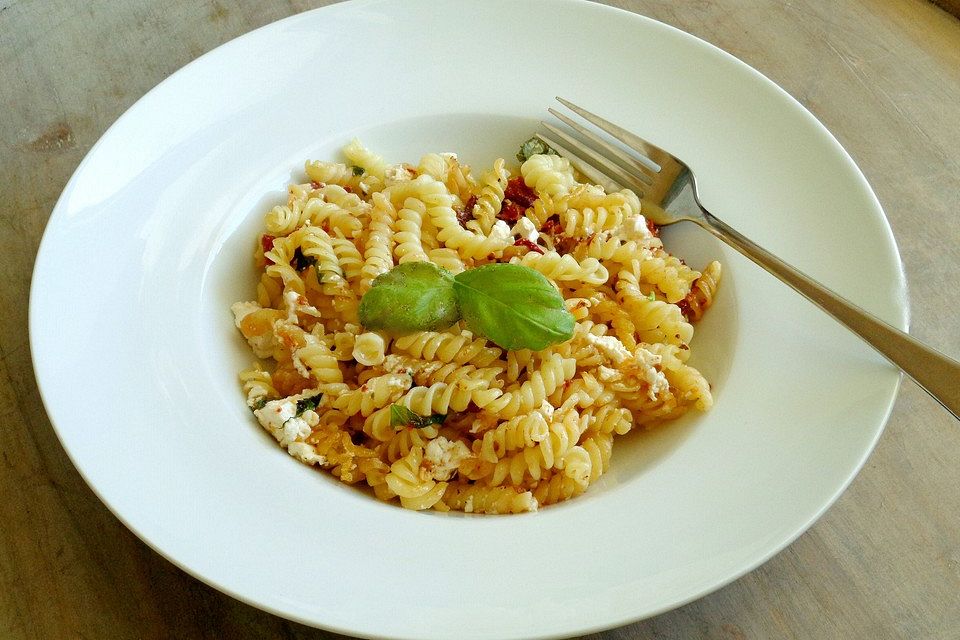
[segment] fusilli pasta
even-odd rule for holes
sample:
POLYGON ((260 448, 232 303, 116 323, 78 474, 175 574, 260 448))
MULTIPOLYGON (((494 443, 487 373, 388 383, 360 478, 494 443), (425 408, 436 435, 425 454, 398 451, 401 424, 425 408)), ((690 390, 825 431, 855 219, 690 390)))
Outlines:
POLYGON ((268 209, 253 257, 262 271, 253 300, 232 306, 236 326, 258 357, 275 364, 255 364, 239 374, 246 401, 265 430, 298 461, 326 469, 342 482, 365 484, 379 500, 396 500, 405 508, 497 514, 526 512, 580 495, 610 467, 614 437, 713 405, 710 385, 688 361, 694 324, 716 300, 722 267, 715 260, 698 272, 668 252, 642 214, 643 202, 630 190, 611 193, 581 181, 565 158, 535 154, 516 168, 499 158, 478 179, 452 154, 425 154, 417 165, 388 163, 354 139, 344 150, 345 162, 310 161, 305 164, 306 183, 290 185, 286 203, 268 209), (458 323, 447 329, 394 336, 359 325, 358 304, 378 276, 407 262, 431 262, 455 273, 487 264, 509 262, 536 270, 556 286, 575 322, 572 339, 540 351, 503 349, 458 323))

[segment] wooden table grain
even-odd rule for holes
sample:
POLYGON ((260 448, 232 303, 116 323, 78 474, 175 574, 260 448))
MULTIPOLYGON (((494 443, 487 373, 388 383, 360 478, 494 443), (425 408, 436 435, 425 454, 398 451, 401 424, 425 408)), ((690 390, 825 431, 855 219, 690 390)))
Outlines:
MULTIPOLYGON (((33 373, 26 326, 30 276, 41 235, 57 196, 86 152, 115 118, 155 84, 197 56, 252 28, 325 3, 312 1, 142 0, 0 0, 0 455, 0 638, 331 638, 340 636, 292 623, 236 601, 186 575, 143 544, 110 514, 85 484, 59 444, 42 407, 33 373)), ((912 333, 955 357, 960 356, 960 73, 960 21, 923 0, 697 0, 613 0, 610 4, 664 21, 720 46, 761 71, 798 99, 834 133, 863 170, 887 212, 905 264, 912 306, 912 333)), ((814 527, 762 567, 707 597, 649 620, 590 636, 595 639, 671 638, 960 638, 960 425, 911 382, 905 380, 880 445, 850 488, 814 527)), ((824 211, 824 225, 836 213, 824 211)))

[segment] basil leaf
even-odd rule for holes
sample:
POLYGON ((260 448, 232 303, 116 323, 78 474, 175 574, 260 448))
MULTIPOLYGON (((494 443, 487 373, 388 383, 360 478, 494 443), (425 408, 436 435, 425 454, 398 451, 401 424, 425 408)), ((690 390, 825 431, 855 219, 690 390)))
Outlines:
POLYGON ((317 258, 312 256, 307 256, 302 253, 301 248, 298 247, 295 251, 294 255, 291 261, 291 265, 299 272, 304 270, 309 267, 317 264, 317 258))
POLYGON ((546 154, 559 155, 555 150, 544 142, 539 138, 534 136, 522 144, 516 156, 521 163, 524 162, 532 156, 539 154, 546 154))
POLYGON ((354 165, 350 168, 352 168, 352 172, 354 176, 361 176, 366 171, 363 167, 355 165, 354 165))
POLYGON ((359 307, 359 317, 361 324, 368 329, 396 332, 433 331, 445 329, 460 320, 451 272, 427 262, 410 262, 398 266, 376 278, 372 283, 372 287, 362 298, 359 307))
POLYGON ((390 418, 391 426, 396 427, 401 427, 408 426, 419 429, 427 427, 436 424, 442 424, 446 418, 446 414, 433 414, 427 417, 421 416, 408 408, 400 404, 392 404, 390 412, 390 418))
POLYGON ((566 341, 572 338, 575 320, 565 307, 563 299, 551 283, 539 272, 521 265, 505 263, 486 265, 460 273, 454 279, 454 287, 462 316, 472 332, 485 336, 502 348, 513 350, 522 349, 540 350, 549 345, 566 341))
POLYGON ((296 408, 296 415, 298 416, 308 410, 315 410, 323 394, 318 394, 318 395, 301 399, 297 401, 296 408))

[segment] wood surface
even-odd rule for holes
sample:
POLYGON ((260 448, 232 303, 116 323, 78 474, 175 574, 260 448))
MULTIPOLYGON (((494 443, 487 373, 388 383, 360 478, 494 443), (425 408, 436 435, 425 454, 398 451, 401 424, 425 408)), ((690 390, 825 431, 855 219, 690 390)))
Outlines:
MULTIPOLYGON (((283 620, 232 599, 186 575, 140 542, 97 500, 64 453, 43 410, 33 373, 26 328, 31 271, 42 232, 58 195, 85 153, 115 118, 155 84, 197 56, 246 31, 324 2, 89 0, 0 0, 0 463, 0 638, 331 638, 339 636, 283 620)), ((725 0, 682 2, 671 0, 619 0, 610 3, 675 25, 731 52, 774 80, 811 110, 838 138, 863 170, 885 208, 904 260, 912 305, 912 334, 954 356, 960 356, 960 88, 960 21, 923 0, 725 0)), ((852 486, 814 527, 766 564, 725 588, 677 610, 632 625, 589 636, 596 640, 639 638, 870 638, 960 638, 960 425, 910 381, 904 382, 883 439, 852 486)), ((824 211, 824 225, 835 212, 824 211)))

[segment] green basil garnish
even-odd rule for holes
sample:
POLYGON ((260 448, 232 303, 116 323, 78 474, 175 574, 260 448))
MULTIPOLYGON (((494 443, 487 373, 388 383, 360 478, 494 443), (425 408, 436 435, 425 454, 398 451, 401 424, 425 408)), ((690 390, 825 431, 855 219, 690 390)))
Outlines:
POLYGON ((429 416, 421 416, 408 408, 400 404, 392 404, 390 412, 391 426, 398 427, 408 426, 419 429, 427 427, 436 424, 442 424, 446 418, 446 414, 433 414, 429 416))
POLYGON ((312 256, 307 256, 302 253, 301 248, 298 247, 295 251, 291 264, 297 272, 302 271, 313 265, 317 265, 317 258, 312 256))
POLYGON ((366 328, 400 333, 443 330, 463 318, 473 333, 486 337, 502 348, 540 350, 549 345, 566 341, 572 337, 575 322, 558 291, 542 274, 528 267, 515 264, 490 264, 467 270, 454 277, 447 271, 427 262, 411 262, 399 266, 375 279, 371 288, 361 299, 359 310, 360 321, 366 328))
POLYGON ((534 136, 522 144, 516 156, 518 160, 522 163, 534 155, 543 154, 559 155, 556 151, 539 138, 534 136))
POLYGON ((296 408, 296 415, 298 416, 309 410, 315 410, 323 394, 319 394, 314 396, 301 399, 297 401, 296 408))
POLYGON ((453 277, 451 273, 428 262, 410 262, 398 266, 386 273, 380 275, 373 281, 371 289, 361 299, 359 310, 360 321, 368 329, 396 332, 433 331, 447 328, 459 320, 459 313, 453 287, 453 277))
POLYGON ((564 342, 572 337, 575 323, 574 318, 565 307, 563 298, 546 277, 531 268, 520 265, 506 263, 486 265, 460 273, 454 279, 454 285, 461 314, 471 331, 486 337, 501 347, 512 350, 522 349, 541 350, 549 345, 564 342))

